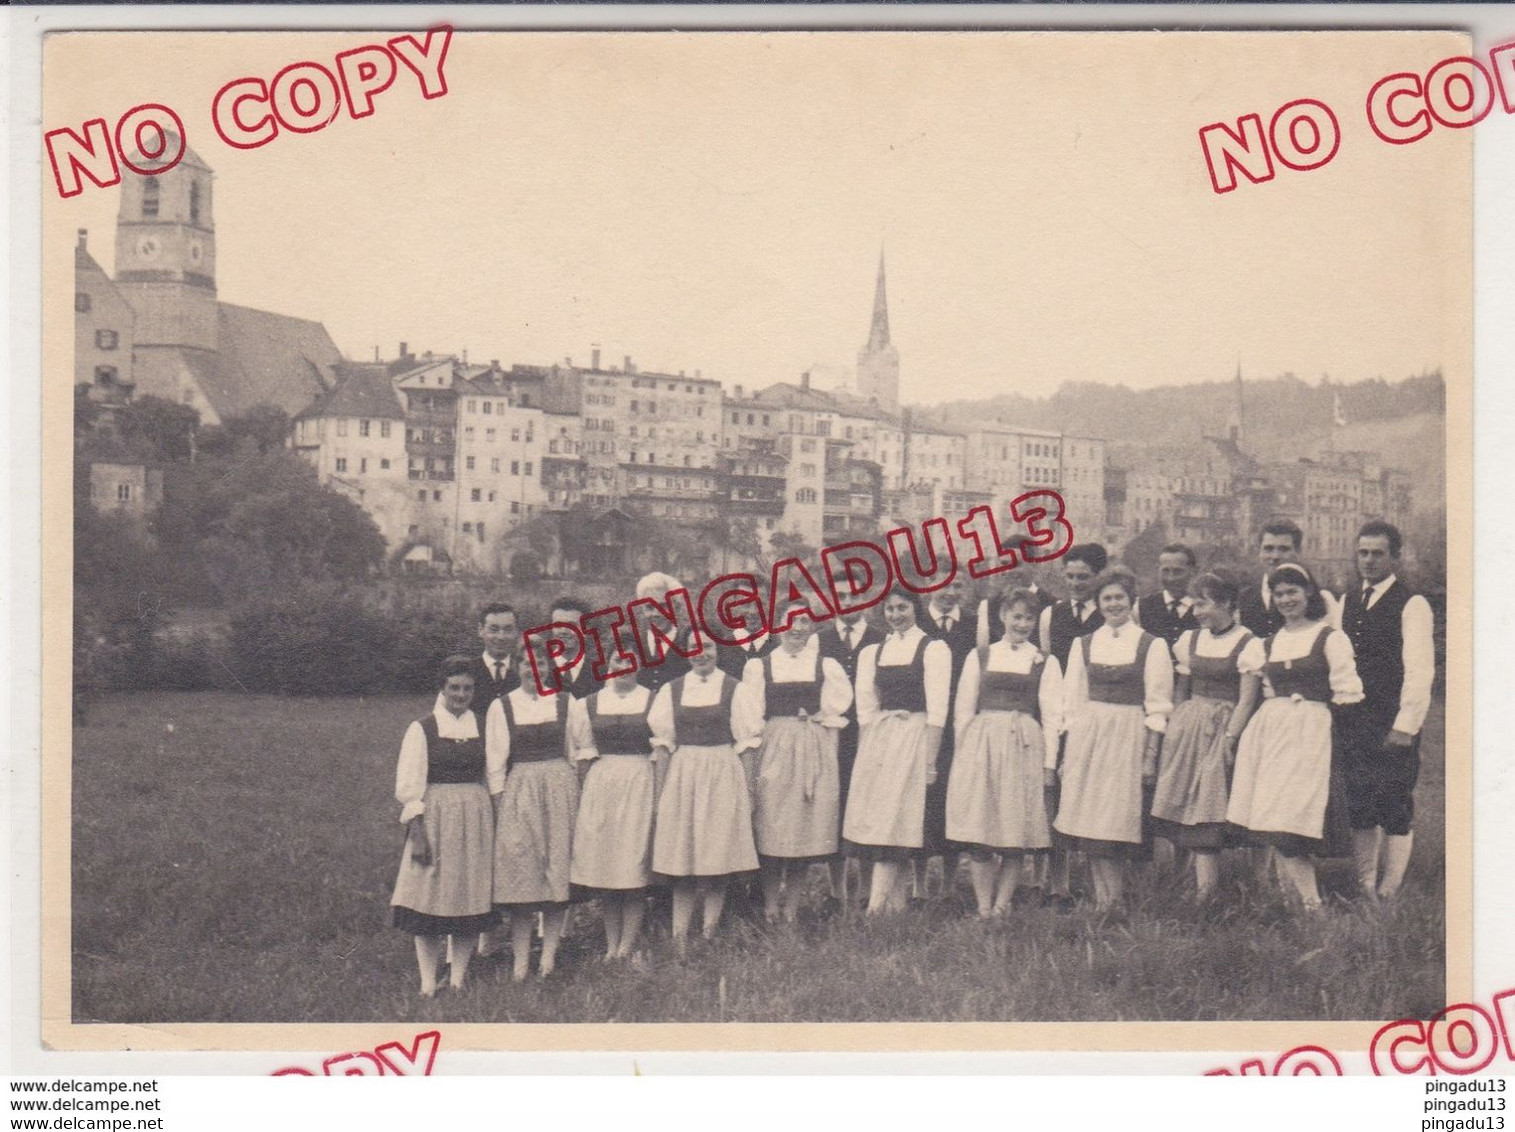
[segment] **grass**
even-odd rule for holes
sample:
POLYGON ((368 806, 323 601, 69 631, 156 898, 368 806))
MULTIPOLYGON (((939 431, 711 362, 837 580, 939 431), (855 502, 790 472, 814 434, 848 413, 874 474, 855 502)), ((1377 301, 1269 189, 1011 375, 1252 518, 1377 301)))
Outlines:
MULTIPOLYGON (((1226 860, 1223 898, 1200 910, 1184 898, 1180 877, 1153 869, 1130 884, 1127 917, 1035 910, 992 924, 974 919, 964 876, 944 899, 889 920, 813 919, 771 931, 731 918, 712 943, 695 942, 685 963, 675 961, 661 921, 649 935, 646 961, 635 967, 599 963, 602 940, 592 906, 576 907, 555 978, 512 985, 507 961, 478 961, 463 994, 419 999, 411 940, 387 926, 388 900, 403 840, 391 791, 399 736, 429 699, 399 696, 357 700, 279 698, 215 693, 161 693, 102 698, 74 734, 73 1012, 76 1022, 430 1022, 987 1021, 1380 1019, 1429 1016, 1444 1002, 1444 796, 1441 710, 1434 708, 1424 736, 1415 858, 1401 899, 1382 909, 1353 904, 1351 866, 1339 861, 1322 869, 1322 888, 1341 897, 1316 917, 1291 913, 1278 894, 1249 890, 1241 860, 1226 860)), ((812 874, 817 906, 824 882, 812 874)))

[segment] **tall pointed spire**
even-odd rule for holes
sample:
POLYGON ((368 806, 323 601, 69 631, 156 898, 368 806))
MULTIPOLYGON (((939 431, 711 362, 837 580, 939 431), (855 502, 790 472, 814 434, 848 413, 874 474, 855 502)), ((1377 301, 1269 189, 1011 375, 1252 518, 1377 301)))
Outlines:
POLYGON ((872 318, 867 348, 872 351, 887 348, 890 344, 886 288, 886 278, 884 250, 881 245, 872 318))
POLYGON ((1231 410, 1228 432, 1231 441, 1239 446, 1245 438, 1244 415, 1243 378, 1240 360, 1238 360, 1234 384, 1234 403, 1231 410))

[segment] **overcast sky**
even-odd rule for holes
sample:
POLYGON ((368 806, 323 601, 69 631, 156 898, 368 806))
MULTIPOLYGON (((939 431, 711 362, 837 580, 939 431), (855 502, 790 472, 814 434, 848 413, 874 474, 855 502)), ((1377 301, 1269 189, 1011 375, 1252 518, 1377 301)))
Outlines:
MULTIPOLYGON (((69 35, 48 43, 44 130, 161 101, 181 113, 191 145, 213 169, 221 299, 320 320, 351 357, 393 356, 397 343, 507 362, 587 361, 594 342, 611 362, 631 353, 643 369, 687 370, 750 386, 794 378, 810 365, 849 366, 866 337, 880 246, 887 248, 891 321, 906 400, 929 401, 1014 391, 1045 396, 1067 379, 1119 382, 1138 387, 1228 378, 1240 360, 1247 374, 1394 378, 1441 366, 1453 377, 1467 352, 1469 272, 1468 131, 1440 131, 1416 145, 1387 146, 1370 135, 1361 109, 1372 82, 1395 70, 1423 70, 1461 45, 1457 37, 1395 33, 1206 35, 507 35, 456 32, 445 69, 449 94, 427 102, 404 68, 369 117, 239 152, 210 128, 211 97, 223 83, 384 39, 391 33, 69 35), (1332 164, 1218 197, 1211 190, 1198 145, 1198 127, 1312 96, 1337 109, 1344 141, 1332 164)), ((48 185, 45 254, 67 258, 74 228, 88 227, 96 258, 112 269, 116 189, 59 201, 48 185)))

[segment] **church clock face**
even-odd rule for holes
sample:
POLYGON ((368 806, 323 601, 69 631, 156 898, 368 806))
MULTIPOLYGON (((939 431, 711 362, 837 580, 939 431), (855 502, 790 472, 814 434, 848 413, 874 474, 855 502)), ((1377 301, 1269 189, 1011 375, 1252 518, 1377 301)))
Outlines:
POLYGON ((145 236, 138 241, 136 249, 139 256, 148 260, 156 257, 159 250, 158 240, 152 236, 145 236))

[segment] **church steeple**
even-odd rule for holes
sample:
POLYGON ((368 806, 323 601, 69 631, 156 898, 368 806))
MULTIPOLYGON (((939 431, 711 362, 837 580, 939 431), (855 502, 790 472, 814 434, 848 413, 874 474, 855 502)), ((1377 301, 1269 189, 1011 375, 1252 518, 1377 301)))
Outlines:
POLYGON ((886 274, 884 253, 881 247, 876 283, 873 311, 867 350, 876 351, 889 347, 890 342, 886 287, 886 274))
POLYGON ((898 408, 899 394, 899 352, 891 343, 888 314, 884 252, 881 247, 869 336, 866 344, 858 353, 856 385, 859 395, 891 410, 898 408))
POLYGON ((1239 447, 1244 438, 1244 411, 1243 380, 1239 358, 1234 381, 1234 401, 1229 415, 1228 428, 1228 435, 1230 440, 1239 447))

